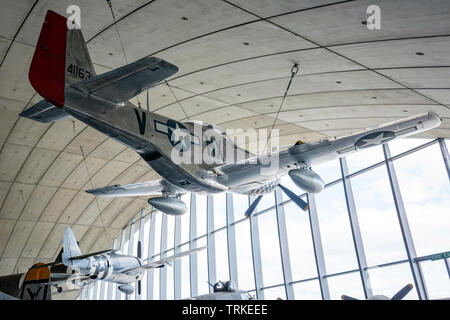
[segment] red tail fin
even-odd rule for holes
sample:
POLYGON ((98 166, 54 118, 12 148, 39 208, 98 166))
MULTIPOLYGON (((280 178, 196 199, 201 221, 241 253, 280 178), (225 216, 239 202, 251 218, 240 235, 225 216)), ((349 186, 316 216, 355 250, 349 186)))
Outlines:
POLYGON ((31 84, 36 91, 45 98, 57 106, 64 106, 65 70, 66 43, 67 35, 67 19, 53 11, 49 10, 46 15, 29 71, 29 79, 31 84))

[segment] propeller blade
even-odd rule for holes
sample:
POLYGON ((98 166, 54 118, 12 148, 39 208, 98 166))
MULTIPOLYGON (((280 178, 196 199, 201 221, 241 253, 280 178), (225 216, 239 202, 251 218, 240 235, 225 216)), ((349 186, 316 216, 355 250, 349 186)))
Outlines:
POLYGON ((141 242, 142 241, 138 241, 137 246, 137 256, 140 260, 142 257, 141 242))
POLYGON ((391 299, 392 300, 400 300, 402 299, 412 290, 413 286, 412 284, 408 284, 395 294, 391 299))
POLYGON ((360 300, 355 298, 354 298, 350 296, 344 295, 342 295, 341 298, 343 300, 360 300))
POLYGON ((280 184, 278 184, 278 185, 290 199, 302 209, 302 210, 307 211, 309 207, 308 203, 303 200, 298 196, 290 190, 280 184))
POLYGON ((250 206, 245 212, 245 215, 248 219, 252 213, 253 213, 261 199, 263 195, 259 195, 253 202, 250 206))
POLYGON ((137 285, 138 289, 137 287, 138 291, 138 294, 141 295, 141 280, 139 280, 137 285))

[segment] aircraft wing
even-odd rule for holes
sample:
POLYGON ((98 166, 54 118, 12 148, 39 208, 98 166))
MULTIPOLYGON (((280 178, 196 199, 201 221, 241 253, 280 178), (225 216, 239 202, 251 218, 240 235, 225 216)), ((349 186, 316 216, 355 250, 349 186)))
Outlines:
POLYGON ((144 271, 150 269, 163 267, 165 265, 171 265, 172 261, 205 249, 208 248, 205 246, 194 249, 182 252, 169 257, 167 257, 157 261, 147 263, 137 267, 128 268, 120 271, 122 273, 129 274, 133 274, 139 271, 144 271))
POLYGON ((174 74, 178 71, 177 67, 159 58, 153 57, 146 57, 137 61, 81 82, 71 85, 75 89, 80 90, 90 95, 116 103, 121 103, 127 101, 135 96, 174 74))
POLYGON ((382 125, 374 129, 335 139, 326 139, 315 142, 307 143, 297 143, 293 146, 274 155, 272 153, 272 159, 278 157, 279 165, 271 170, 269 162, 271 158, 268 154, 246 160, 239 163, 229 164, 222 165, 214 168, 219 183, 227 184, 231 187, 237 187, 254 183, 255 177, 258 176, 263 180, 264 176, 261 169, 266 167, 267 177, 272 178, 285 173, 299 164, 303 163, 309 166, 312 166, 344 156, 352 152, 369 147, 382 144, 400 137, 404 137, 428 130, 437 127, 441 124, 441 119, 434 112, 428 112, 427 114, 423 114, 382 125))
POLYGON ((183 191, 170 184, 164 179, 159 180, 137 183, 125 185, 117 185, 98 188, 94 189, 86 190, 86 192, 90 193, 96 196, 105 197, 122 197, 143 196, 158 195, 164 193, 179 193, 183 191))

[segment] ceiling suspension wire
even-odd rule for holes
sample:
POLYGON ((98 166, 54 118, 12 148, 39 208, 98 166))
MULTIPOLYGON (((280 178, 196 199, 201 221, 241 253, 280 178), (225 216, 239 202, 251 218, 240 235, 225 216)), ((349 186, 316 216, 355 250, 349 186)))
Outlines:
POLYGON ((296 62, 291 69, 291 74, 287 87, 285 91, 281 102, 275 118, 271 127, 263 152, 265 151, 268 143, 271 137, 271 135, 282 108, 284 102, 286 98, 290 88, 292 82, 294 78, 297 74, 299 70, 298 64, 296 62))
MULTIPOLYGON (((94 199, 96 203, 98 209, 99 215, 104 232, 106 236, 108 245, 110 244, 108 243, 112 243, 109 238, 109 236, 105 225, 104 222, 101 209, 100 210, 100 206, 98 202, 97 196, 96 195, 94 199)), ((94 187, 91 176, 89 171, 87 162, 82 146, 80 146, 80 148, 84 163, 85 163, 87 173, 89 181, 91 185, 91 188, 95 188, 94 187)))
MULTIPOLYGON (((128 60, 123 42, 118 28, 116 19, 112 5, 111 0, 106 0, 107 3, 110 9, 113 20, 113 24, 115 27, 121 47, 125 61, 126 64, 128 64, 128 60)), ((139 108, 141 108, 141 105, 139 99, 139 95, 136 96, 139 108)))
POLYGON ((180 102, 176 96, 174 92, 168 82, 166 80, 164 81, 166 85, 167 85, 175 99, 176 99, 176 101, 179 105, 185 115, 188 120, 190 120, 189 116, 187 114, 182 106, 180 102))

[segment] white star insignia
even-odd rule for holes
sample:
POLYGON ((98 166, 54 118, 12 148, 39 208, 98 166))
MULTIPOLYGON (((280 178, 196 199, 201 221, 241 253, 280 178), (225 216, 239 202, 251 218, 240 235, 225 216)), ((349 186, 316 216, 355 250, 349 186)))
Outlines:
POLYGON ((361 141, 364 143, 360 146, 363 147, 364 147, 372 145, 377 145, 381 144, 384 138, 384 134, 382 131, 380 134, 372 138, 365 139, 361 139, 361 141))

